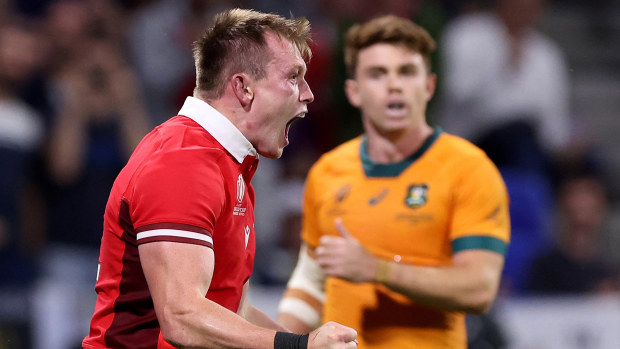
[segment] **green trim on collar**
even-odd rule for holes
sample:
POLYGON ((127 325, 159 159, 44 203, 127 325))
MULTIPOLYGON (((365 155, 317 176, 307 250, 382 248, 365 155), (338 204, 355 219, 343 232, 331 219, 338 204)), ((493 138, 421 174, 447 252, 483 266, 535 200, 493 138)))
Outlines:
POLYGON ((367 177, 397 177, 416 160, 422 156, 439 137, 444 131, 439 127, 435 127, 433 133, 427 138, 419 149, 402 161, 397 163, 383 164, 375 163, 369 158, 367 147, 367 137, 363 136, 360 148, 360 155, 364 171, 367 177))
POLYGON ((451 242, 452 250, 453 254, 461 251, 475 249, 483 249, 493 251, 505 256, 508 248, 508 244, 501 240, 497 238, 488 236, 467 236, 465 237, 457 238, 451 242))

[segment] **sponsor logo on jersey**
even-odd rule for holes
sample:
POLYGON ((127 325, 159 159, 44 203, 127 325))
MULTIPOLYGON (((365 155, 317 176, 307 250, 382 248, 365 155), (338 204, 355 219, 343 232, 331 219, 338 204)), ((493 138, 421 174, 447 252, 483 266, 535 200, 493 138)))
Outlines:
POLYGON ((337 188, 334 192, 334 202, 331 203, 331 207, 328 211, 327 214, 331 216, 338 216, 342 215, 347 212, 341 208, 341 204, 349 195, 352 188, 352 184, 344 184, 337 188))
POLYGON ((399 221, 403 221, 408 223, 412 225, 415 225, 427 223, 431 223, 435 220, 433 215, 428 213, 412 214, 401 214, 403 213, 396 215, 395 220, 399 221))
POLYGON ((409 186, 407 190, 407 194, 405 198, 405 204, 409 207, 414 209, 424 205, 427 201, 428 189, 428 185, 424 184, 414 184, 409 186))
POLYGON ((373 206, 377 204, 383 200, 387 195, 389 191, 387 188, 384 188, 381 192, 377 193, 371 197, 369 201, 369 205, 373 206))
POLYGON ((250 229, 248 225, 246 225, 244 229, 245 237, 245 247, 247 250, 247 247, 250 235, 250 229))
POLYGON ((335 199, 337 202, 341 202, 345 200, 349 194, 351 190, 351 184, 344 184, 336 190, 335 195, 335 199))
POLYGON ((493 222, 497 224, 497 225, 501 225, 503 222, 502 216, 500 215, 501 211, 501 208, 498 204, 485 218, 485 219, 493 222))

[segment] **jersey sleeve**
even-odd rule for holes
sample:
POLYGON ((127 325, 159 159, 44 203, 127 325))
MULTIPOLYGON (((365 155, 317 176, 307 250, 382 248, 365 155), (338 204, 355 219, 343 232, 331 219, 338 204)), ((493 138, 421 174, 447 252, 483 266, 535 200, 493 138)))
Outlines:
POLYGON ((225 204, 225 190, 221 172, 217 164, 217 150, 187 149, 159 153, 149 160, 135 178, 129 204, 131 217, 136 233, 136 239, 138 244, 156 241, 170 241, 196 244, 213 247, 212 233, 216 222, 225 204))
POLYGON ((477 157, 469 160, 459 168, 459 176, 454 186, 453 219, 451 225, 451 242, 453 253, 470 249, 486 249, 505 255, 510 237, 510 227, 508 194, 501 175, 493 163, 486 157, 477 157))
POLYGON ((302 240, 311 247, 314 248, 319 245, 318 241, 320 237, 319 221, 318 220, 319 209, 318 200, 319 199, 317 190, 320 185, 318 182, 321 177, 319 166, 315 164, 311 169, 306 180, 302 202, 302 227, 301 236, 302 240))

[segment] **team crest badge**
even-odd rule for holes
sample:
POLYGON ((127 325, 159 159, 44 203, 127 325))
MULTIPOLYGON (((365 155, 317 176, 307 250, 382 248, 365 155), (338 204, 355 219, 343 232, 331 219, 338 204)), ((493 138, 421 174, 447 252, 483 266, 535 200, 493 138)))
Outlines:
POLYGON ((407 191, 407 195, 405 199, 405 204, 409 207, 414 209, 424 205, 427 201, 428 189, 428 185, 424 184, 413 184, 415 185, 410 185, 407 191))

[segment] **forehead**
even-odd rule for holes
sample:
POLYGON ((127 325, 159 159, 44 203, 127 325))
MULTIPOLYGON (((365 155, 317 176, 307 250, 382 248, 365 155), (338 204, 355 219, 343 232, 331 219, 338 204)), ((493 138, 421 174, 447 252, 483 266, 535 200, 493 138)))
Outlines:
POLYGON ((305 63, 296 45, 291 41, 281 37, 274 33, 268 32, 265 35, 265 39, 271 53, 271 57, 270 64, 283 69, 289 68, 291 66, 300 66, 305 67, 305 63))
POLYGON ((424 65, 424 59, 420 53, 400 44, 397 45, 385 43, 377 43, 360 50, 358 54, 357 67, 359 69, 375 66, 387 66, 409 64, 420 65, 424 65))

